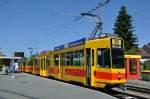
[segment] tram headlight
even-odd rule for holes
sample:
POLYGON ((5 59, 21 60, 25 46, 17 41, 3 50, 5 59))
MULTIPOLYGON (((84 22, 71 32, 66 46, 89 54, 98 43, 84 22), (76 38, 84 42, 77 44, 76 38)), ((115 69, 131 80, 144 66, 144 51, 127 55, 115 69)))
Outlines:
POLYGON ((122 73, 118 72, 118 80, 121 80, 121 74, 122 73))

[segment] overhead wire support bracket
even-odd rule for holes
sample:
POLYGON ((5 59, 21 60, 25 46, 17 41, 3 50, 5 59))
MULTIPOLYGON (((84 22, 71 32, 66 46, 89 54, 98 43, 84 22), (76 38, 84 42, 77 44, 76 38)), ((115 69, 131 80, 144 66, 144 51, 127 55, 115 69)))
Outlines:
POLYGON ((53 14, 56 15, 64 15, 71 16, 75 16, 75 20, 74 18, 73 22, 80 20, 80 19, 85 17, 86 16, 88 17, 86 18, 91 18, 96 20, 96 25, 94 29, 90 35, 90 37, 88 39, 90 40, 95 38, 97 34, 99 38, 100 36, 101 35, 103 31, 102 31, 103 29, 102 24, 103 26, 102 17, 102 8, 112 0, 100 0, 100 1, 99 5, 92 9, 88 11, 83 13, 84 12, 80 13, 80 16, 76 16, 72 14, 59 13, 53 14), (98 8, 99 10, 99 15, 96 15, 91 12, 93 12, 97 10, 98 8))
POLYGON ((74 21, 76 21, 86 16, 88 16, 96 19, 96 25, 94 29, 90 35, 88 39, 90 40, 95 38, 98 32, 98 37, 100 37, 100 35, 101 35, 103 31, 101 30, 103 29, 102 24, 103 26, 102 17, 102 9, 105 5, 111 1, 112 0, 101 0, 101 1, 97 7, 93 9, 91 9, 91 10, 84 13, 81 13, 81 16, 75 19, 74 21), (91 13, 97 10, 98 8, 100 13, 99 12, 99 16, 91 13))

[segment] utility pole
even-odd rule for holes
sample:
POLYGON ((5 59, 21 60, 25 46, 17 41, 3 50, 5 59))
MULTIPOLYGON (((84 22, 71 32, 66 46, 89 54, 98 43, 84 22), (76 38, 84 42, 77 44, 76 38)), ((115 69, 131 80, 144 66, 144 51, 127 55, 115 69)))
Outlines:
POLYGON ((102 28, 103 23, 102 18, 102 10, 105 5, 111 1, 109 0, 100 0, 100 2, 98 6, 99 7, 97 7, 93 10, 89 11, 85 13, 81 13, 81 17, 79 18, 85 17, 83 16, 88 16, 92 17, 96 19, 96 26, 92 32, 89 38, 89 40, 93 39, 97 36, 96 35, 100 37, 100 36, 103 32, 103 26, 102 28), (91 13, 97 9, 99 9, 99 14, 97 15, 91 13))
POLYGON ((2 52, 0 47, 0 56, 2 56, 2 52))
POLYGON ((33 49, 35 48, 29 47, 28 49, 30 53, 29 57, 31 57, 33 52, 33 49))
POLYGON ((28 49, 29 51, 29 56, 30 58, 33 54, 35 50, 37 55, 38 53, 38 48, 29 47, 28 49))
POLYGON ((99 34, 100 36, 103 32, 103 27, 101 26, 103 26, 102 13, 103 7, 111 1, 112 0, 100 0, 99 7, 99 22, 96 24, 99 24, 99 34))

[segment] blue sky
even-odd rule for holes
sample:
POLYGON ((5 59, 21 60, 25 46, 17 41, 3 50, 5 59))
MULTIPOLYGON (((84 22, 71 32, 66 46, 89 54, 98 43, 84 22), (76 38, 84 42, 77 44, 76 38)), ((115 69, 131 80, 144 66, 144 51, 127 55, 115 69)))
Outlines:
MULTIPOLYGON (((51 49, 52 50, 55 46, 70 42, 84 37, 88 37, 94 28, 96 22, 91 19, 84 18, 74 22, 72 21, 76 18, 74 16, 78 16, 81 12, 85 12, 97 6, 100 0, 0 0, 0 45, 1 51, 3 51, 7 56, 11 56, 13 51, 23 51, 26 55, 29 54, 28 47, 37 48, 39 52, 43 50, 47 50, 51 49), (72 14, 73 16, 59 15, 55 15, 55 13, 59 13, 72 14)), ((139 42, 139 47, 143 47, 142 46, 150 41, 150 5, 150 0, 111 0, 111 2, 104 7, 102 15, 103 17, 103 32, 108 33, 113 33, 113 28, 116 17, 121 6, 125 5, 129 14, 133 16, 133 24, 135 32, 133 33, 138 36, 139 42)), ((94 14, 98 14, 97 10, 94 14)))

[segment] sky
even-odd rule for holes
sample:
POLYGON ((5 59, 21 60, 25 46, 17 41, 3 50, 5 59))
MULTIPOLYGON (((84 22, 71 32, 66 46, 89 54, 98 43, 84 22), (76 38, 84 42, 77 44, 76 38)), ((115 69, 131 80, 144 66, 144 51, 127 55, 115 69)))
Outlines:
MULTIPOLYGON (((53 50, 54 47, 63 44, 76 40, 81 38, 88 37, 93 30, 96 24, 96 22, 94 19, 84 18, 74 22, 73 20, 83 12, 86 12, 96 7, 101 0, 0 0, 0 50, 7 56, 12 56, 13 52, 23 51, 27 57, 30 53, 29 48, 34 48, 33 53, 40 52, 44 50, 53 50)), ((103 29, 103 33, 113 33, 113 29, 116 18, 120 9, 123 5, 126 7, 128 14, 132 16, 133 21, 132 23, 134 27, 134 34, 138 37, 138 41, 139 47, 144 47, 142 46, 150 41, 150 4, 150 0, 111 0, 111 2, 103 7, 102 11, 103 29)), ((93 13, 99 15, 99 9, 93 13)))

